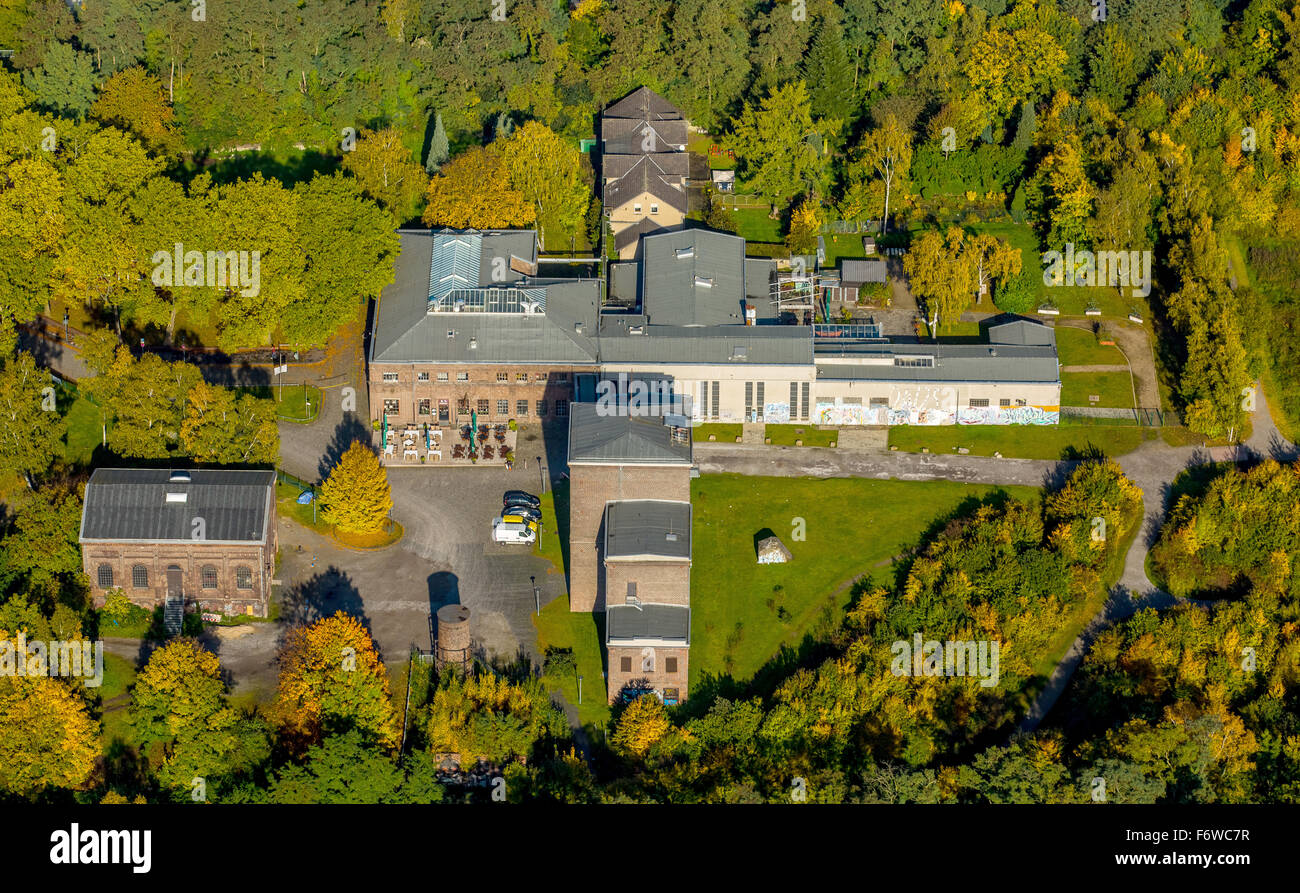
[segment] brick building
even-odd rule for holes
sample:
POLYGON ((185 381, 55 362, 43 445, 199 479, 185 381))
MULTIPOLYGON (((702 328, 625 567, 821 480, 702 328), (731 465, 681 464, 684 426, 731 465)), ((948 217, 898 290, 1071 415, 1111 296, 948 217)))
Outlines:
POLYGON ((274 471, 130 469, 98 468, 87 483, 80 534, 84 571, 89 578, 95 605, 102 605, 110 589, 121 588, 132 602, 148 610, 171 601, 198 610, 228 615, 241 614, 267 617, 277 548, 274 471))
POLYGON ((608 671, 608 692, 612 700, 621 693, 656 692, 670 705, 685 699, 689 672, 690 618, 691 511, 689 502, 656 499, 608 502, 605 514, 603 558, 606 600, 608 671))

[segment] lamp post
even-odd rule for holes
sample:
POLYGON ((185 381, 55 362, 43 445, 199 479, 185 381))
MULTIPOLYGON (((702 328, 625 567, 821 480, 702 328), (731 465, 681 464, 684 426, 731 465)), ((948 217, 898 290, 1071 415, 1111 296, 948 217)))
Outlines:
POLYGON ((546 494, 546 487, 545 474, 541 455, 536 457, 538 465, 541 490, 538 496, 546 494))
POLYGON ((582 688, 583 676, 578 674, 578 704, 581 705, 582 703, 582 688))
POLYGON ((530 581, 532 584, 533 591, 535 598, 536 614, 540 617, 540 589, 535 582, 535 576, 530 576, 530 581))

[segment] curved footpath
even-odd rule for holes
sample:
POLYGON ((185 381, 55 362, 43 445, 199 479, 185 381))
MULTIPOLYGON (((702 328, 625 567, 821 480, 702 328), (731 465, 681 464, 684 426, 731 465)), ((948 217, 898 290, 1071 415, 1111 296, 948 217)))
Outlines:
MULTIPOLYGON (((1241 445, 1224 447, 1173 447, 1160 440, 1144 442, 1137 450, 1116 458, 1126 476, 1142 490, 1144 501, 1144 525, 1129 547, 1120 581, 1112 588, 1108 601, 1066 651, 1021 723, 1021 731, 1033 731, 1054 705, 1098 632, 1146 607, 1168 607, 1180 601, 1156 588, 1146 576, 1146 557, 1157 540, 1166 514, 1173 481, 1185 470, 1200 465, 1227 461, 1252 462, 1268 457, 1287 462, 1300 459, 1300 448, 1282 437, 1273 420, 1261 388, 1257 384, 1253 431, 1249 440, 1241 445)), ((701 473, 737 473, 761 476, 857 477, 906 480, 946 480, 978 484, 1043 486, 1059 483, 1078 465, 1077 461, 1002 459, 966 455, 856 452, 837 449, 780 447, 704 442, 694 444, 696 463, 701 473)))

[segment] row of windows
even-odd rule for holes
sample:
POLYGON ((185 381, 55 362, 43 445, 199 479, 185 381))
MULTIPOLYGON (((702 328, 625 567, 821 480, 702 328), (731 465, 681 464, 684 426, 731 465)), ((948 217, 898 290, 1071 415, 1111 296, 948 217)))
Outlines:
MULTIPOLYGON (((149 571, 146 565, 137 564, 132 566, 131 573, 132 589, 149 589, 149 571)), ((215 589, 218 585, 218 572, 216 567, 211 565, 203 565, 200 570, 201 589, 215 589)), ((113 566, 106 564, 100 564, 97 569, 97 578, 98 586, 103 589, 113 588, 115 578, 113 566)), ((252 572, 249 567, 241 566, 235 569, 236 589, 251 590, 253 586, 252 572)))
MULTIPOLYGON (((492 413, 495 403, 495 417, 511 417, 511 401, 506 399, 491 400, 487 399, 478 399, 472 402, 467 398, 457 399, 456 412, 457 416, 469 416, 472 410, 482 417, 492 413)), ((514 401, 514 418, 528 418, 531 405, 535 407, 537 417, 546 417, 550 408, 549 402, 544 400, 532 402, 522 399, 514 401)), ((432 399, 417 399, 417 416, 432 416, 434 407, 432 399)), ((384 412, 389 415, 399 415, 401 410, 401 399, 384 399, 383 404, 384 412)), ((440 399, 436 402, 439 420, 447 420, 450 415, 450 405, 448 399, 440 399)), ((554 404, 554 414, 558 417, 567 417, 569 400, 556 400, 554 404)))
MULTIPOLYGON (((531 381, 536 383, 547 382, 567 382, 570 374, 566 372, 516 372, 511 378, 511 373, 505 372, 496 372, 496 379, 497 383, 508 383, 512 380, 517 383, 527 383, 531 381)), ((400 379, 400 372, 384 372, 381 379, 387 383, 397 383, 400 379)), ((431 374, 425 370, 415 374, 417 382, 425 383, 431 381, 431 374)), ((468 371, 456 372, 456 382, 467 382, 471 380, 468 371)), ((436 381, 442 383, 449 382, 450 372, 436 372, 436 381)))
MULTIPOLYGON (((654 672, 654 660, 653 653, 646 653, 641 660, 641 672, 654 672)), ((664 671, 668 674, 676 674, 678 670, 678 657, 666 657, 664 661, 664 671)), ((620 671, 626 673, 632 672, 633 661, 631 657, 625 656, 620 658, 620 671)))
MULTIPOLYGON (((987 398, 971 398, 968 405, 973 408, 984 408, 989 407, 991 401, 987 398)), ((1008 408, 1012 406, 1013 402, 1011 398, 999 398, 999 408, 1008 408)), ((1027 400, 1023 398, 1017 398, 1013 401, 1015 406, 1022 407, 1027 405, 1027 400)))

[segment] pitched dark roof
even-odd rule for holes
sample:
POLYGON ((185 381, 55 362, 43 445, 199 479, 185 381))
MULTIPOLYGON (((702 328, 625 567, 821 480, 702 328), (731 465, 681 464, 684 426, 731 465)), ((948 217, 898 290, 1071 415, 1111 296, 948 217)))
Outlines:
MULTIPOLYGON (((641 236, 666 231, 666 228, 647 217, 630 226, 626 227, 615 234, 615 248, 621 253, 626 249, 633 246, 640 240, 641 236)), ((635 282, 632 283, 635 289, 635 282)))
POLYGON ((660 175, 654 165, 648 161, 649 156, 642 156, 624 176, 617 180, 606 184, 604 188, 604 203, 607 209, 617 208, 633 200, 643 193, 647 193, 685 214, 688 207, 687 192, 660 175))
POLYGON ((602 174, 605 181, 617 180, 628 174, 637 163, 644 159, 654 171, 668 180, 683 180, 689 176, 689 154, 684 152, 659 152, 651 154, 605 154, 602 159, 602 174))
POLYGON ((690 639, 690 607, 681 605, 643 604, 639 606, 631 605, 611 605, 606 608, 607 644, 648 640, 688 644, 690 639))
POLYGON ((1055 334, 1053 328, 1031 319, 1019 318, 1008 314, 996 318, 987 328, 987 335, 990 343, 1029 346, 1055 345, 1055 334))
POLYGON ((196 531, 202 529, 202 542, 264 542, 268 536, 275 472, 258 470, 194 470, 181 472, 165 469, 132 469, 98 468, 87 483, 80 534, 80 541, 195 542, 196 531), (202 528, 195 524, 195 519, 202 519, 202 528))
POLYGON ((608 414, 602 404, 576 403, 570 406, 569 448, 568 459, 569 463, 677 465, 691 465, 691 447, 688 430, 686 443, 673 440, 673 428, 664 424, 663 416, 620 415, 608 414))
POLYGON ((660 120, 683 119, 682 111, 648 87, 641 86, 623 98, 613 103, 604 110, 603 116, 613 118, 634 118, 644 120, 660 120))
POLYGON ((691 507, 689 502, 658 500, 622 500, 607 503, 605 521, 605 556, 610 559, 629 558, 653 558, 690 560, 691 555, 691 507))

